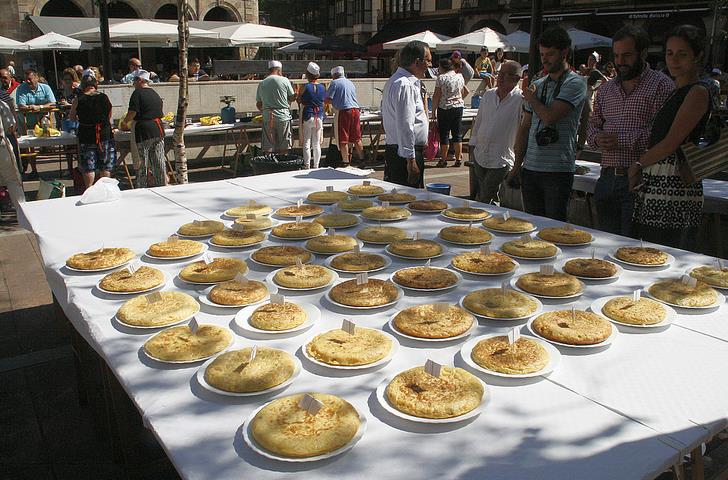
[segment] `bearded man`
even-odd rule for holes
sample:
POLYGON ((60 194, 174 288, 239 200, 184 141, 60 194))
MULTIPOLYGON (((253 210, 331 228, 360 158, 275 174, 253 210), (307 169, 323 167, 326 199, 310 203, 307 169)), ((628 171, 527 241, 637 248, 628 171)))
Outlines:
POLYGON ((616 32, 613 38, 614 63, 618 72, 617 77, 601 86, 597 94, 587 133, 587 141, 591 147, 601 151, 601 175, 597 183, 594 197, 600 230, 625 236, 633 236, 632 217, 634 197, 629 191, 627 173, 630 166, 637 162, 648 146, 651 122, 660 107, 670 95, 674 88, 674 83, 669 77, 649 67, 645 61, 650 41, 646 31, 634 25, 626 25, 616 32))

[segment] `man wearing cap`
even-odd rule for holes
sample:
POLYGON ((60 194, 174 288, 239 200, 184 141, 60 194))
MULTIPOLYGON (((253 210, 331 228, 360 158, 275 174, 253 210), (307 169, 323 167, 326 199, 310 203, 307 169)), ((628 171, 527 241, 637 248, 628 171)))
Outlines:
POLYGON ((383 127, 385 131, 386 139, 384 180, 395 183, 420 188, 424 186, 424 162, 423 151, 428 139, 428 118, 421 92, 421 80, 433 60, 428 45, 419 41, 411 41, 399 51, 399 66, 395 72, 387 81, 383 89, 381 106, 383 127))
MULTIPOLYGON (((131 121, 135 122, 133 133, 133 138, 138 151, 140 168, 137 172, 137 187, 142 188, 167 185, 166 159, 164 149, 164 130, 161 123, 161 118, 163 114, 163 103, 161 97, 150 86, 150 74, 145 70, 139 69, 134 72, 133 83, 135 89, 130 97, 128 111, 120 126, 121 130, 131 130, 131 121), (153 179, 153 184, 149 186, 149 176, 150 172, 153 179)), ((185 119, 178 119, 179 122, 185 119)))
POLYGON ((291 122, 290 103, 297 98, 290 81, 282 75, 282 65, 280 61, 272 60, 268 62, 269 76, 258 84, 256 95, 256 107, 263 112, 262 147, 264 151, 286 154, 291 147, 291 122))
POLYGON ((330 71, 333 79, 326 93, 326 102, 331 104, 336 109, 335 130, 342 158, 343 164, 348 164, 350 160, 349 144, 353 144, 360 162, 363 162, 364 156, 361 131, 360 114, 360 108, 356 95, 356 89, 353 83, 345 75, 343 66, 336 66, 330 71))
POLYGON ((454 70, 456 73, 460 73, 463 77, 466 85, 472 79, 475 74, 475 70, 469 64, 462 55, 460 51, 454 51, 451 56, 451 60, 453 64, 454 70))
POLYGON ((300 91, 297 99, 302 113, 299 117, 302 149, 305 168, 318 168, 321 155, 321 143, 323 131, 323 120, 325 116, 324 105, 325 87, 317 81, 320 75, 320 67, 314 62, 309 62, 306 69, 305 76, 308 81, 300 91))

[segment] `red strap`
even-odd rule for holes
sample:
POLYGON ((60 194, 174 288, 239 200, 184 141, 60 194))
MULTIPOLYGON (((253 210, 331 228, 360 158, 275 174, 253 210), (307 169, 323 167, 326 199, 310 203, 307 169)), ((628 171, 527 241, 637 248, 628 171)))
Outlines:
POLYGON ((153 120, 157 125, 159 129, 161 138, 162 137, 163 139, 165 135, 164 133, 164 130, 161 123, 161 119, 158 117, 156 118, 153 119, 153 120))

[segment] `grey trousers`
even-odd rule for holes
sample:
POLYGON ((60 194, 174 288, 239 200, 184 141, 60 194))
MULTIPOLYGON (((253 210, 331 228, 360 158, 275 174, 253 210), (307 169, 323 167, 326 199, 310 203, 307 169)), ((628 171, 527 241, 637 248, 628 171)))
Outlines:
POLYGON ((477 189, 474 200, 484 203, 494 203, 499 202, 498 192, 500 185, 509 171, 510 167, 494 168, 485 168, 472 161, 473 171, 477 185, 477 189))

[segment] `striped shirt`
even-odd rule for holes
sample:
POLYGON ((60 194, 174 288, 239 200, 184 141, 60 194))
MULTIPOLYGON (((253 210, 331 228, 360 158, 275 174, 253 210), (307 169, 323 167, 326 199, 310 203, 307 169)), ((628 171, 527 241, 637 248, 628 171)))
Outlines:
POLYGON ((616 133, 618 137, 618 147, 613 150, 601 152, 601 165, 605 167, 629 167, 647 150, 650 136, 652 119, 674 89, 674 83, 668 76, 646 67, 639 77, 633 91, 629 95, 625 92, 620 81, 616 78, 607 82, 598 89, 593 111, 587 131, 587 141, 590 146, 598 149, 596 142, 597 135, 601 133, 616 133))

